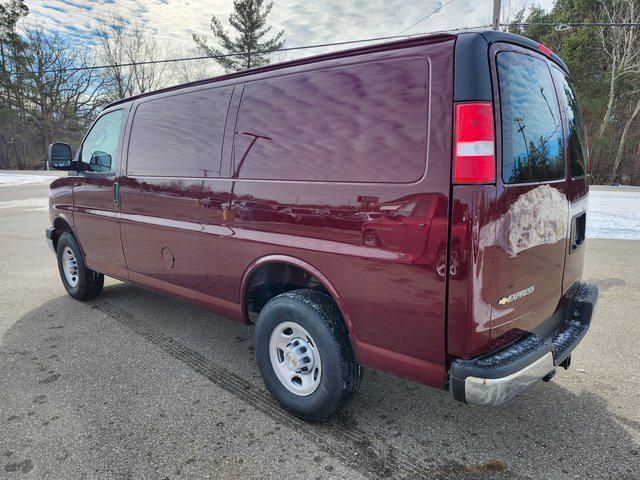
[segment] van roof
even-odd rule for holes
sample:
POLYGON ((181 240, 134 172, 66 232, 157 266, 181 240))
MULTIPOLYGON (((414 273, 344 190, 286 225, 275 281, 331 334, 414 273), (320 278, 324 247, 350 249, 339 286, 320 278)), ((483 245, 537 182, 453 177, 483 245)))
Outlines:
MULTIPOLYGON (((442 32, 380 43, 373 45, 358 47, 272 64, 201 80, 176 85, 117 100, 106 105, 105 109, 142 98, 190 87, 214 83, 249 76, 260 73, 279 70, 289 67, 310 64, 322 61, 390 50, 405 48, 451 40, 461 35, 479 35, 489 44, 496 42, 504 42, 517 44, 538 51, 538 43, 528 38, 514 34, 491 30, 473 30, 461 32, 442 32)), ((553 52, 551 58, 567 72, 566 64, 553 52)))

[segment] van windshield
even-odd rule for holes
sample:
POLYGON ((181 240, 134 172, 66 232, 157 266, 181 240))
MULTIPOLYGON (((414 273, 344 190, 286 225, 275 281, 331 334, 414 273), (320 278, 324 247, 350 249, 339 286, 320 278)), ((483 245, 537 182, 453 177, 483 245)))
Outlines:
POLYGON ((559 107, 550 71, 545 62, 528 55, 512 52, 500 52, 497 56, 497 64, 502 126, 502 172, 504 183, 544 182, 563 178, 565 171, 563 152, 563 137, 559 107))
POLYGON ((568 140, 570 163, 570 172, 572 177, 577 177, 585 175, 587 171, 586 159, 587 155, 587 145, 583 120, 579 107, 577 97, 569 79, 561 70, 553 66, 552 71, 558 87, 558 93, 559 99, 565 114, 567 124, 566 129, 566 136, 568 140))

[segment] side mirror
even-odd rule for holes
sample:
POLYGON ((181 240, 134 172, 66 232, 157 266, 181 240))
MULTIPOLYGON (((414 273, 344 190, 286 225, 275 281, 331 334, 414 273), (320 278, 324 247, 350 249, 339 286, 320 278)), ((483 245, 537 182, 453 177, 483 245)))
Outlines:
POLYGON ((90 172, 111 172, 112 159, 111 155, 104 152, 98 151, 94 151, 90 159, 90 172))
POLYGON ((72 154, 70 145, 63 143, 53 143, 48 146, 47 153, 47 162, 50 167, 54 169, 67 171, 72 170, 72 154))

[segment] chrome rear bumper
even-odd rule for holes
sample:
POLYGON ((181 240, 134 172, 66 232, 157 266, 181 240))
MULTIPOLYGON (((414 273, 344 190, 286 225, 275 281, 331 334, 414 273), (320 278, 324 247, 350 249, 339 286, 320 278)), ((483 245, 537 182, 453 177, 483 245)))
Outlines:
POLYGON ((516 396, 531 384, 543 378, 555 370, 552 353, 548 352, 547 354, 520 370, 508 376, 495 379, 484 378, 471 376, 465 378, 464 383, 466 402, 471 404, 491 406, 497 406, 516 396))
POLYGON ((589 327, 594 306, 597 300, 598 291, 595 285, 583 282, 578 282, 568 290, 564 304, 564 323, 548 337, 544 338, 532 333, 496 352, 469 360, 455 360, 452 364, 450 374, 450 388, 455 399, 466 403, 489 406, 498 406, 515 397, 531 384, 541 379, 550 378, 558 365, 568 367, 570 354, 584 336, 589 327))

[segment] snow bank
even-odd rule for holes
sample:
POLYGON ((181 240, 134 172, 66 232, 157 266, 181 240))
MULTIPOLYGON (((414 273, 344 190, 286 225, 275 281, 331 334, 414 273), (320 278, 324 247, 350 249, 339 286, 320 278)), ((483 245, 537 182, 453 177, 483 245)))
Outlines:
POLYGON ((35 198, 16 200, 0 201, 0 210, 6 209, 29 210, 48 210, 49 206, 48 198, 44 197, 40 198, 35 198))
POLYGON ((589 201, 586 234, 588 238, 603 238, 640 240, 640 187, 636 188, 622 187, 618 190, 610 188, 600 190, 596 187, 591 187, 589 194, 589 201))
POLYGON ((30 184, 37 183, 35 184, 49 183, 56 179, 58 176, 50 175, 27 174, 11 173, 6 173, 0 172, 0 186, 12 186, 26 184, 30 184))

